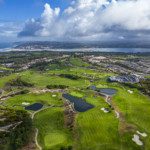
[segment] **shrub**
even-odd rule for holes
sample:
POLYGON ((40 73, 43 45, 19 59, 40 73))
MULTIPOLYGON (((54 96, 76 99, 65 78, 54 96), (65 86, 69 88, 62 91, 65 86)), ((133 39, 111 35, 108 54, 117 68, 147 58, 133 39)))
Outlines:
POLYGON ((64 89, 69 87, 65 85, 64 85, 47 85, 46 88, 51 89, 64 89))
POLYGON ((25 94, 29 93, 29 90, 25 89, 26 90, 22 90, 20 94, 25 94))
POLYGON ((76 75, 68 74, 61 74, 58 76, 66 78, 73 80, 78 80, 80 77, 76 75))
POLYGON ((11 80, 5 84, 7 85, 5 86, 20 86, 23 87, 21 86, 26 87, 30 87, 35 86, 31 83, 29 83, 21 79, 21 77, 17 77, 16 79, 11 80))
POLYGON ((0 135, 0 148, 2 147, 4 148, 7 144, 8 149, 13 149, 15 150, 21 147, 27 143, 29 139, 30 135, 32 131, 32 120, 27 112, 23 110, 16 110, 3 107, 0 107, 0 113, 3 113, 3 114, 5 118, 7 115, 7 120, 4 121, 5 125, 19 123, 17 122, 22 122, 19 124, 15 127, 15 126, 9 129, 9 132, 2 132, 0 135), (6 112, 4 113, 2 112, 6 112))

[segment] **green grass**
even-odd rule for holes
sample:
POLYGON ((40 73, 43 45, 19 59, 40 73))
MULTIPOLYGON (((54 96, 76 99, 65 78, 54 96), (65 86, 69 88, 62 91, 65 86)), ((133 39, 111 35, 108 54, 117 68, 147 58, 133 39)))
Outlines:
MULTIPOLYGON (((139 150, 143 149, 143 147, 137 146, 132 140, 133 134, 135 133, 131 132, 127 132, 122 135, 119 132, 119 121, 115 116, 115 115, 114 111, 109 112, 111 113, 106 114, 102 111, 99 109, 103 107, 107 108, 108 106, 105 102, 101 97, 98 97, 94 98, 94 94, 90 91, 86 91, 85 94, 78 92, 73 92, 73 91, 69 93, 76 95, 76 96, 85 95, 87 96, 86 101, 96 106, 92 109, 83 113, 78 113, 77 117, 76 118, 76 127, 77 135, 75 144, 75 148, 79 150, 86 149, 93 150, 91 149, 103 150, 112 149, 116 150, 114 149, 120 150, 118 149, 127 150, 139 150)), ((119 107, 120 111, 127 115, 125 115, 126 122, 137 126, 137 130, 147 133, 149 136, 149 130, 150 132, 149 126, 150 106, 150 102, 148 98, 140 94, 139 93, 138 91, 134 90, 135 93, 133 95, 128 93, 127 90, 122 88, 118 85, 116 86, 115 86, 118 91, 117 95, 113 98, 114 101, 117 105, 119 107), (127 99, 129 104, 127 104, 125 99, 127 99), (132 107, 131 104, 132 100, 133 102, 132 107)), ((150 141, 148 136, 147 138, 142 138, 142 142, 143 141, 145 145, 145 149, 148 150, 149 145, 150 141)))
POLYGON ((94 109, 84 113, 77 116, 77 121, 76 121, 79 139, 77 139, 76 144, 77 149, 79 150, 86 149, 90 149, 90 150, 94 149, 99 149, 103 150, 112 148, 112 144, 114 149, 119 149, 119 144, 118 126, 118 121, 114 118, 113 114, 109 113, 110 114, 104 114, 104 112, 99 109, 101 108, 94 108, 94 109))
POLYGON ((85 62, 81 59, 79 58, 71 57, 69 60, 71 64, 77 67, 85 67, 89 66, 89 64, 85 62))
POLYGON ((4 87, 4 86, 6 83, 7 82, 10 80, 14 79, 19 75, 15 74, 11 74, 11 75, 3 77, 0 78, 0 88, 4 87))
POLYGON ((84 79, 74 80, 69 79, 60 77, 59 76, 55 76, 47 73, 43 74, 45 73, 41 74, 37 72, 27 71, 25 73, 24 71, 21 75, 22 78, 28 82, 30 82, 34 84, 35 86, 42 87, 46 87, 46 86, 51 84, 54 85, 64 85, 78 87, 85 87, 89 85, 89 81, 86 81, 86 84, 84 79))
MULTIPOLYGON (((40 144, 44 150, 56 150, 62 148, 66 148, 73 145, 75 150, 149 150, 150 144, 150 101, 149 97, 147 97, 141 94, 135 89, 130 89, 135 92, 131 95, 128 91, 126 91, 130 88, 124 87, 120 84, 116 83, 111 83, 107 82, 107 77, 115 74, 104 72, 96 71, 81 67, 82 61, 75 58, 71 58, 70 63, 78 67, 73 67, 68 69, 64 68, 59 70, 52 70, 42 73, 37 72, 33 71, 25 71, 18 74, 13 74, 6 77, 0 78, 0 87, 4 87, 5 83, 19 76, 26 81, 34 84, 34 88, 41 89, 39 88, 44 88, 48 85, 52 84, 61 85, 65 85, 69 86, 68 92, 72 95, 76 96, 81 98, 86 96, 86 101, 95 106, 94 108, 83 113, 76 114, 74 140, 71 132, 64 128, 64 121, 63 108, 50 108, 42 111, 36 114, 34 121, 34 126, 39 129, 39 133, 38 140, 40 144), (98 96, 95 97, 94 92, 86 89, 90 85, 95 85, 100 88, 114 88, 118 90, 117 94, 113 98, 114 103, 116 104, 120 111, 124 114, 126 122, 132 124, 136 126, 137 130, 147 133, 148 137, 141 139, 144 143, 144 147, 137 146, 132 140, 133 132, 127 132, 120 136, 119 129, 119 121, 116 117, 114 111, 109 112, 111 113, 106 114, 100 109, 103 107, 108 107, 108 106, 102 97, 98 96), (72 80, 58 76, 58 74, 73 74, 82 77, 81 79, 77 80, 72 80), (90 75, 99 79, 92 83, 91 84, 88 78, 90 75)), ((45 105, 62 105, 63 103, 61 99, 61 93, 55 93, 58 97, 52 97, 53 93, 37 94, 31 94, 18 95, 8 99, 5 104, 9 106, 20 105, 24 102, 34 103, 39 101, 45 105)), ((24 107, 18 107, 22 109, 24 107)))
POLYGON ((35 103, 36 102, 40 102, 46 105, 60 105, 64 104, 62 102, 62 100, 60 100, 60 94, 56 93, 54 94, 58 96, 56 97, 52 97, 53 94, 49 93, 41 94, 34 94, 30 93, 32 94, 18 95, 8 99, 5 103, 7 106, 12 106, 16 105, 18 106, 22 106, 23 101, 24 102, 27 102, 31 104, 35 103))
POLYGON ((146 76, 146 78, 150 78, 150 76, 146 76))
POLYGON ((57 73, 55 74, 60 73, 58 74, 62 73, 66 74, 67 73, 76 74, 80 75, 86 73, 87 74, 96 75, 96 72, 92 70, 84 68, 77 67, 73 67, 71 68, 56 70, 52 70, 48 72, 53 73, 57 73))
MULTIPOLYGON (((128 122, 133 124, 136 125, 138 131, 139 130, 140 132, 144 132, 150 135, 150 122, 149 124, 150 116, 150 102, 149 98, 141 94, 136 90, 135 89, 133 94, 129 94, 126 89, 121 88, 119 89, 117 94, 114 98, 114 100, 117 105, 121 111, 122 112, 123 112, 127 121, 128 122)), ((148 138, 143 138, 143 140, 145 144, 145 150, 148 150, 150 146, 150 136, 146 137, 148 138)))
POLYGON ((14 69, 3 67, 4 66, 0 66, 0 70, 2 70, 9 71, 14 69))
POLYGON ((72 146, 72 136, 68 129, 64 128, 64 122, 63 109, 61 108, 50 108, 46 110, 44 110, 42 111, 35 116, 34 122, 35 128, 36 126, 39 130, 39 133, 38 140, 40 144, 44 150, 60 150, 60 148, 66 148, 70 146, 72 146))
POLYGON ((67 140, 65 136, 63 134, 59 133, 51 133, 47 135, 44 137, 44 142, 46 146, 46 147, 50 148, 48 147, 54 147, 56 145, 60 145, 60 144, 65 142, 67 140))
POLYGON ((76 91, 71 91, 70 94, 74 96, 82 98, 84 95, 83 93, 76 91))
POLYGON ((75 144, 75 149, 81 150, 85 149, 90 150, 99 150, 112 149, 112 145, 113 145, 113 149, 119 149, 120 143, 119 139, 118 126, 118 121, 115 117, 113 112, 111 112, 106 114, 100 109, 103 108, 108 108, 108 106, 105 102, 103 98, 99 97, 99 96, 94 98, 94 96, 92 92, 88 91, 87 92, 85 95, 86 95, 89 97, 85 100, 88 102, 96 106, 94 108, 83 113, 80 113, 77 115, 76 122, 77 138, 75 144))
MULTIPOLYGON (((117 94, 114 96, 113 100, 118 107, 121 112, 125 115, 125 118, 126 122, 136 126, 137 130, 147 133, 149 136, 150 134, 150 130, 149 126, 150 126, 149 122, 150 118, 150 101, 149 97, 147 97, 141 94, 138 90, 125 87, 120 84, 116 83, 112 83, 106 82, 106 78, 104 78, 95 83, 98 86, 96 87, 107 88, 114 88, 118 90, 117 94), (129 90, 133 91, 133 94, 131 94, 127 91, 129 90)), ((149 150, 150 144, 150 136, 146 137, 147 138, 142 138, 142 140, 144 143, 144 147, 137 146, 131 139, 132 139, 134 133, 129 132, 123 135, 121 139, 122 143, 123 146, 124 144, 124 147, 130 146, 132 150, 133 149, 137 149, 135 150, 142 149, 149 150)))

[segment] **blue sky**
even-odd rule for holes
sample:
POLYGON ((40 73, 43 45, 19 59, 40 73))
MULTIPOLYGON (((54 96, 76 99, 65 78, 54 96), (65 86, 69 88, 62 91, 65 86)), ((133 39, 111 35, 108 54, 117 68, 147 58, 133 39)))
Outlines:
POLYGON ((11 21, 24 21, 30 18, 38 18, 41 14, 43 10, 43 7, 45 3, 50 3, 52 8, 59 7, 60 7, 62 11, 64 9, 69 5, 70 1, 71 0, 0 0, 0 20, 11 21))
POLYGON ((124 40, 150 40, 150 0, 0 0, 0 42, 4 41, 37 40, 52 40, 59 41, 63 40, 80 41, 93 41, 124 40))

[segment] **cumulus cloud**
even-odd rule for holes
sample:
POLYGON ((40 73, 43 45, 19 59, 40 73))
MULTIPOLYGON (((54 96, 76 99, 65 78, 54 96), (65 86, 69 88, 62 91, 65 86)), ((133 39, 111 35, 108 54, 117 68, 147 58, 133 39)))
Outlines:
POLYGON ((21 31, 19 30, 21 30, 23 25, 21 23, 8 21, 0 20, 0 36, 1 42, 4 41, 6 42, 7 41, 11 39, 11 40, 16 39, 16 35, 19 34, 17 33, 21 31))
POLYGON ((120 39, 122 40, 126 38, 132 38, 149 37, 150 27, 150 0, 76 0, 72 1, 71 5, 63 11, 58 8, 52 9, 50 5, 46 3, 44 11, 39 19, 31 19, 26 22, 24 28, 18 35, 23 37, 26 36, 47 37, 54 40, 54 39, 88 40, 114 39, 120 39))

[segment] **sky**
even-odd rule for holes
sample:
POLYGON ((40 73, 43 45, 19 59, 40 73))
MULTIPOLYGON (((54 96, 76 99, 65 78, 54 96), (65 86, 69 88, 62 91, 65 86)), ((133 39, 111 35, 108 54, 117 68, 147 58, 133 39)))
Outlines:
POLYGON ((114 41, 137 40, 150 41, 150 0, 0 0, 0 42, 17 41, 32 41, 36 40, 57 41, 109 41, 116 40, 114 41))

